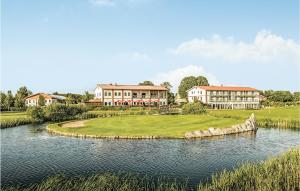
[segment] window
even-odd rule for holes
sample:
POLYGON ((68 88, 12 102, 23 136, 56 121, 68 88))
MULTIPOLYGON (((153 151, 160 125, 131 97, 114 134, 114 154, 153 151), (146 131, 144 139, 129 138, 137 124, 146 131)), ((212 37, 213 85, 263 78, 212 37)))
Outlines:
MULTIPOLYGON (((108 96, 111 96, 111 92, 108 92, 108 96)), ((110 102, 109 101, 109 103, 110 103, 110 102)))
POLYGON ((121 92, 118 92, 118 96, 121 96, 121 92))
POLYGON ((127 92, 125 92, 124 95, 127 96, 127 92))
POLYGON ((133 98, 137 98, 137 93, 133 93, 133 98))
POLYGON ((115 92, 115 96, 117 96, 117 92, 115 92))
POLYGON ((146 97, 146 93, 142 93, 142 98, 145 98, 146 97))
POLYGON ((128 92, 128 96, 130 96, 130 92, 128 92))
MULTIPOLYGON (((105 96, 107 96, 107 92, 105 92, 105 96)), ((106 102, 105 101, 105 103, 106 103, 106 102)))

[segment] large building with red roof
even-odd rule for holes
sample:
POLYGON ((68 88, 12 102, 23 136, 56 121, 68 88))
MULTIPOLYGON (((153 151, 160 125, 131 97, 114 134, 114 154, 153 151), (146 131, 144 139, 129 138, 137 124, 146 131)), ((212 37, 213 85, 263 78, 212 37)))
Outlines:
POLYGON ((195 86, 187 91, 188 101, 191 102, 198 100, 205 104, 206 104, 212 108, 223 109, 257 109, 260 107, 259 100, 259 93, 257 89, 249 87, 222 86, 195 86))
POLYGON ((167 105, 167 93, 168 89, 162 86, 152 85, 131 85, 109 84, 98 84, 95 89, 95 96, 93 100, 90 100, 91 103, 99 103, 100 105, 115 106, 127 105, 132 106, 156 106, 167 105))

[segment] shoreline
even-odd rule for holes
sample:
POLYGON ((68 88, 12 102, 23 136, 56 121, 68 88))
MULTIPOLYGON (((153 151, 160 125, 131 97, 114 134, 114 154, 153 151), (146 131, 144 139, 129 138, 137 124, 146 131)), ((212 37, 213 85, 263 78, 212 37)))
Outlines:
MULTIPOLYGON (((157 136, 153 135, 145 136, 122 136, 114 135, 110 136, 96 135, 83 134, 64 132, 56 130, 49 128, 49 125, 47 125, 46 130, 51 134, 62 136, 74 137, 79 138, 84 138, 105 139, 133 139, 137 140, 142 139, 197 139, 228 135, 233 134, 237 134, 252 131, 257 131, 257 129, 256 122, 254 114, 251 114, 251 115, 245 122, 241 124, 233 125, 231 127, 227 128, 214 128, 212 127, 207 130, 202 130, 196 131, 186 132, 184 136, 180 137, 157 136)), ((69 127, 63 126, 69 123, 73 124, 76 121, 68 121, 70 122, 65 122, 57 124, 62 128, 78 128, 76 127, 69 127)))

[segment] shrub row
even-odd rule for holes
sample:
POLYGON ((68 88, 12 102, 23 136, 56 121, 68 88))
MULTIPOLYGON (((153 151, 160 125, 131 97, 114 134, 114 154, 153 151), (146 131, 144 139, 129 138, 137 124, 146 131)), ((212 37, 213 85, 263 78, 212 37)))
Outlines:
POLYGON ((0 124, 0 128, 2 129, 11 127, 15 127, 16 126, 28 124, 33 122, 33 120, 29 118, 15 118, 17 119, 1 120, 0 124))

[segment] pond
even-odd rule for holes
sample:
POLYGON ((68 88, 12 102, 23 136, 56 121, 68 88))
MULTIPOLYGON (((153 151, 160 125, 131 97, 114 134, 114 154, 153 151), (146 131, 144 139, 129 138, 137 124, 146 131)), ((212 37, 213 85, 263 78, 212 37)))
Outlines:
POLYGON ((18 184, 26 185, 38 182, 47 177, 59 173, 63 173, 68 176, 79 175, 86 176, 104 172, 128 172, 142 174, 146 174, 152 176, 165 176, 182 180, 188 178, 189 183, 192 187, 196 185, 201 181, 208 181, 212 174, 227 169, 232 169, 247 161, 250 162, 255 162, 267 159, 268 157, 275 156, 287 150, 292 147, 299 147, 300 143, 300 131, 269 129, 260 128, 256 133, 246 133, 206 139, 190 140, 169 139, 155 140, 120 140, 98 139, 83 139, 59 136, 48 134, 45 128, 46 124, 36 126, 28 125, 1 130, 1 182, 2 186, 18 184))

